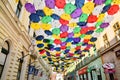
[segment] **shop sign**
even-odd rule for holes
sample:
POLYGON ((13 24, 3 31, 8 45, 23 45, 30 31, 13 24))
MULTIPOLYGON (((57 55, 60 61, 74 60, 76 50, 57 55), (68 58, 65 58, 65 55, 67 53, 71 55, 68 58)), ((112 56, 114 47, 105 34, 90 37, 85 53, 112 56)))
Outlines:
POLYGON ((114 53, 116 53, 116 57, 120 57, 120 50, 119 50, 114 53))
POLYGON ((78 71, 78 73, 79 75, 87 73, 87 69, 89 68, 85 67, 81 69, 78 71))
POLYGON ((35 67, 31 65, 32 66, 29 66, 28 74, 33 74, 35 69, 35 67))
POLYGON ((103 68, 110 69, 116 68, 115 67, 113 63, 105 63, 104 65, 103 63, 103 68))
POLYGON ((34 75, 37 76, 39 71, 40 70, 36 69, 34 71, 34 75))
POLYGON ((104 72, 107 73, 115 73, 115 69, 104 69, 104 72))

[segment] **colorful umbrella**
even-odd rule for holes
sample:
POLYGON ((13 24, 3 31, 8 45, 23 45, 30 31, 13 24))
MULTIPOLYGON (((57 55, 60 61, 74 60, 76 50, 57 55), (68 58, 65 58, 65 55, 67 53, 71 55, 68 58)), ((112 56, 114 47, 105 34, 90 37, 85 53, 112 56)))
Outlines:
POLYGON ((85 0, 75 0, 75 4, 77 8, 81 8, 84 4, 85 0))
POLYGON ((60 29, 58 28, 54 28, 53 30, 52 28, 52 33, 58 35, 60 33, 60 29))
POLYGON ((35 22, 39 22, 40 20, 39 16, 35 13, 33 13, 29 16, 30 20, 30 21, 35 22))
POLYGON ((65 0, 55 0, 55 3, 56 7, 60 8, 64 8, 64 7, 66 4, 65 0))
POLYGON ((39 30, 41 28, 39 23, 31 23, 30 26, 31 27, 36 30, 39 30))
POLYGON ((98 5, 104 4, 103 3, 107 0, 94 0, 94 3, 98 5))
POLYGON ((70 3, 67 3, 64 8, 65 13, 70 14, 76 9, 76 6, 70 3))
POLYGON ((30 3, 26 3, 25 5, 25 9, 29 12, 31 13, 35 13, 36 10, 35 9, 34 5, 30 3))
POLYGON ((88 2, 85 4, 84 5, 82 8, 83 13, 89 14, 93 11, 94 7, 94 3, 92 2, 88 2))
POLYGON ((45 15, 46 14, 42 11, 44 10, 37 10, 36 13, 38 16, 44 17, 45 15))
POLYGON ((60 30, 63 32, 69 31, 67 30, 69 29, 68 26, 64 25, 61 25, 60 30))
POLYGON ((119 8, 119 5, 112 5, 107 12, 109 15, 113 15, 118 12, 119 8))
POLYGON ((75 19, 76 18, 77 18, 82 14, 82 10, 79 8, 77 8, 71 15, 71 17, 75 19))
POLYGON ((51 9, 55 8, 55 0, 45 0, 45 3, 48 8, 53 8, 51 9))

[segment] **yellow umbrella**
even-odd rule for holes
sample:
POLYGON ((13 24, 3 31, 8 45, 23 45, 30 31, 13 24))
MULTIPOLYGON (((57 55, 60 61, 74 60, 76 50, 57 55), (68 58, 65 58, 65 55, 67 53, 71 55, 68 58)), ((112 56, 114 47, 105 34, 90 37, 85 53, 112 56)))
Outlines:
POLYGON ((103 20, 105 16, 105 14, 100 14, 97 21, 98 22, 104 21, 103 20))
POLYGON ((71 46, 71 42, 68 42, 66 46, 71 46))
POLYGON ((69 14, 63 13, 61 16, 62 19, 66 20, 70 20, 71 18, 71 16, 69 14))
POLYGON ((55 39, 60 39, 60 36, 54 34, 51 36, 55 39))
POLYGON ((89 39, 93 36, 90 35, 85 35, 84 39, 89 39))
POLYGON ((43 12, 44 10, 44 13, 48 16, 52 15, 53 11, 54 10, 47 8, 49 7, 44 7, 43 12))
POLYGON ((51 26, 50 24, 43 24, 45 23, 41 24, 42 29, 45 30, 50 30, 51 26))
POLYGON ((87 2, 82 8, 83 13, 89 14, 93 11, 94 7, 94 3, 92 2, 87 2))
POLYGON ((30 24, 31 28, 32 28, 36 30, 39 30, 41 28, 39 23, 32 23, 30 24))
POLYGON ((73 28, 77 26, 77 23, 73 23, 75 22, 68 24, 68 26, 73 28))
POLYGON ((119 5, 120 4, 120 0, 113 0, 113 4, 118 4, 119 5))
POLYGON ((81 33, 80 35, 80 31, 79 33, 76 34, 75 32, 74 37, 80 37, 81 33))

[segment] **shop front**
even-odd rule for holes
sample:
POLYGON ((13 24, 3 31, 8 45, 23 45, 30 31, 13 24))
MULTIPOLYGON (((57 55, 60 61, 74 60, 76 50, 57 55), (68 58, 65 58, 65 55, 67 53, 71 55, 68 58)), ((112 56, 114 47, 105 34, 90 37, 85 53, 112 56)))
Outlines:
POLYGON ((88 67, 87 66, 83 68, 78 71, 79 77, 80 80, 88 80, 88 75, 87 71, 88 67))
POLYGON ((102 63, 101 58, 97 58, 97 59, 93 61, 89 64, 88 65, 88 70, 87 68, 88 76, 88 80, 106 80, 105 77, 104 71, 102 67, 102 63))

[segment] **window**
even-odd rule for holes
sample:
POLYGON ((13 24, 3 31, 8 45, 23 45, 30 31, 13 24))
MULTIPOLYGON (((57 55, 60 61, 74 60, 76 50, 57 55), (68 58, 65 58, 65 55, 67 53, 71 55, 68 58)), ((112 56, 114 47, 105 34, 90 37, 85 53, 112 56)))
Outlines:
POLYGON ((1 78, 5 64, 6 62, 7 56, 9 52, 9 44, 6 40, 2 48, 0 55, 0 78, 1 78))
POLYGON ((117 40, 120 40, 120 26, 118 22, 113 25, 114 30, 117 40))
POLYGON ((22 64, 24 60, 23 56, 24 58, 24 53, 22 51, 22 57, 20 58, 18 70, 17 75, 17 80, 20 80, 20 77, 22 68, 22 64))
POLYGON ((19 1, 17 5, 16 14, 18 18, 19 18, 22 7, 22 5, 20 1, 20 0, 19 1))
POLYGON ((103 35, 104 45, 105 49, 106 48, 110 46, 110 43, 109 42, 106 34, 103 35))
POLYGON ((34 39, 36 36, 35 31, 33 34, 34 39))

